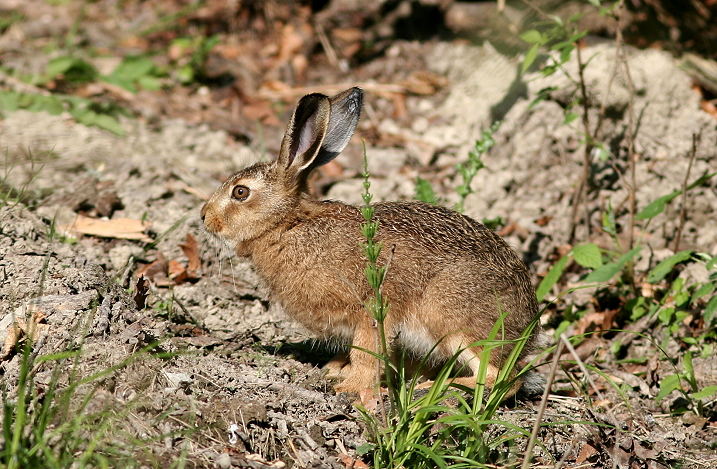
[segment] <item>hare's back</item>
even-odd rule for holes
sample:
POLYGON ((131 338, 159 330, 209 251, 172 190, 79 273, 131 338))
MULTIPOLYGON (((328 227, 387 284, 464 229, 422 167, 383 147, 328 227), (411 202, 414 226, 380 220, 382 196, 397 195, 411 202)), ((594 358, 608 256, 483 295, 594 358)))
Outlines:
POLYGON ((439 257, 458 258, 472 257, 482 261, 495 260, 510 261, 518 259, 506 242, 490 229, 469 217, 445 208, 420 202, 387 202, 376 204, 375 214, 380 223, 379 233, 384 237, 386 242, 412 246, 419 251, 425 251, 439 257))

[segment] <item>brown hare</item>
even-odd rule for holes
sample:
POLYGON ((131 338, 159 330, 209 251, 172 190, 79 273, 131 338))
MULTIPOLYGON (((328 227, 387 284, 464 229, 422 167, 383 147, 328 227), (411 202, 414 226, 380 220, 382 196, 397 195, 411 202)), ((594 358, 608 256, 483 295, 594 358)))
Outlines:
MULTIPOLYGON (((278 157, 272 162, 255 164, 233 175, 217 189, 200 212, 207 230, 230 245, 238 255, 248 257, 287 313, 306 327, 324 337, 339 338, 352 344, 348 363, 332 362, 328 365, 344 379, 334 388, 339 392, 352 392, 371 387, 376 378, 376 359, 360 348, 378 352, 375 323, 363 307, 372 293, 364 276, 365 264, 360 227, 363 221, 359 208, 339 202, 314 200, 307 192, 307 179, 312 170, 333 160, 346 146, 358 123, 364 93, 354 87, 330 98, 321 94, 310 94, 301 98, 286 130, 278 157)), ((383 244, 383 262, 392 256, 383 291, 391 306, 384 324, 389 337, 420 357, 437 344, 433 355, 444 360, 461 350, 460 359, 475 374, 478 369, 480 348, 469 345, 484 339, 503 313, 501 339, 516 340, 537 314, 538 308, 527 267, 498 235, 473 219, 448 209, 417 202, 387 202, 375 204, 375 218, 380 222, 376 240, 383 244)), ((486 383, 491 386, 511 348, 507 345, 492 350, 486 383)), ((475 376, 455 380, 467 386, 475 385, 475 376)), ((515 384, 509 394, 514 393, 519 386, 515 384)))

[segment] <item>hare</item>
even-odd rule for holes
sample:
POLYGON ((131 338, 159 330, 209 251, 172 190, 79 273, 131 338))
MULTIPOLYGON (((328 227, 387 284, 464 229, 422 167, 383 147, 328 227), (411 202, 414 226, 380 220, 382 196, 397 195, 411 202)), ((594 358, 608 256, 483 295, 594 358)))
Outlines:
MULTIPOLYGON (((232 247, 239 256, 248 257, 289 316, 323 337, 343 339, 352 345, 347 363, 334 360, 327 365, 344 378, 335 388, 337 392, 356 392, 372 386, 376 378, 376 359, 365 350, 378 352, 376 324, 364 308, 372 293, 364 276, 365 261, 360 227, 363 221, 359 208, 336 201, 319 201, 307 194, 307 180, 311 171, 335 158, 346 147, 359 121, 364 92, 356 87, 329 98, 321 94, 309 94, 299 100, 284 136, 278 157, 272 162, 255 164, 233 175, 219 187, 200 211, 206 230, 232 247)), ((385 320, 386 333, 407 350, 421 356, 431 351, 437 359, 446 359, 461 351, 459 358, 475 375, 478 371, 480 348, 470 345, 485 338, 503 314, 501 339, 516 340, 536 316, 538 307, 527 268, 501 237, 473 219, 448 209, 417 202, 386 202, 375 204, 375 218, 380 222, 376 238, 384 247, 381 262, 391 261, 382 290, 391 307, 385 320)), ((491 386, 511 349, 509 344, 493 349, 487 369, 487 384, 491 386)), ((476 383, 475 376, 455 379, 468 387, 476 383)), ((510 395, 520 386, 514 385, 510 395)))

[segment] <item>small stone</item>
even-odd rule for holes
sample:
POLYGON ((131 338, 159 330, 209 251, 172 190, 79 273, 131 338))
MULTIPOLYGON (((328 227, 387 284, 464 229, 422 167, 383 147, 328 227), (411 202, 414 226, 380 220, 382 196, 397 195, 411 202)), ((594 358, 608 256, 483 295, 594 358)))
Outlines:
POLYGON ((232 467, 231 458, 229 454, 227 453, 221 453, 215 458, 215 462, 219 468, 224 469, 229 469, 232 467))

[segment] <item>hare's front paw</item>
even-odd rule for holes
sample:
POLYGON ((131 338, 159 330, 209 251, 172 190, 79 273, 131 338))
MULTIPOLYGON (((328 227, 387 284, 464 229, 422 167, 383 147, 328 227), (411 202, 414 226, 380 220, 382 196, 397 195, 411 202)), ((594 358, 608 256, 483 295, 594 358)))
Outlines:
POLYGON ((326 371, 326 375, 324 376, 328 379, 336 379, 345 378, 347 373, 349 369, 349 361, 347 353, 338 353, 327 363, 321 368, 326 371))

